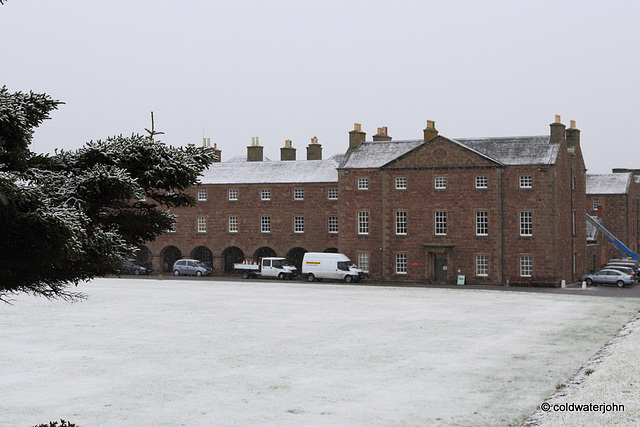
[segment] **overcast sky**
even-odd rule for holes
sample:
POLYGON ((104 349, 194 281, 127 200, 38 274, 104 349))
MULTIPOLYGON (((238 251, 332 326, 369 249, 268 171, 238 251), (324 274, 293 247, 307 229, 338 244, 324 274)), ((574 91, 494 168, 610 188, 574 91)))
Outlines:
POLYGON ((360 123, 369 140, 378 127, 386 126, 394 140, 421 138, 427 120, 434 120, 441 135, 452 137, 546 135, 557 113, 565 124, 575 119, 581 134, 584 157, 590 173, 608 173, 613 168, 640 168, 640 149, 636 138, 640 99, 640 38, 638 1, 483 1, 281 0, 185 1, 149 0, 8 0, 0 9, 0 83, 10 90, 43 92, 65 102, 35 133, 32 151, 52 152, 54 148, 76 149, 88 141, 119 134, 143 133, 150 125, 150 111, 154 112, 156 130, 166 132, 160 139, 172 145, 201 144, 203 135, 221 148, 223 160, 245 154, 252 137, 258 136, 266 156, 276 161, 286 138, 292 140, 299 159, 304 159, 310 139, 317 135, 325 158, 346 150, 353 123, 360 123))

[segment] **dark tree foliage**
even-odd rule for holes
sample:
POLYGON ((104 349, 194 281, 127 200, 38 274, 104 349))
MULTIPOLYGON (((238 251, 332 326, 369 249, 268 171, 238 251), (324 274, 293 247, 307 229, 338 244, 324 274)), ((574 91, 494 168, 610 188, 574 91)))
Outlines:
POLYGON ((76 299, 84 295, 67 290, 68 286, 95 277, 118 272, 123 261, 131 256, 136 246, 151 240, 172 227, 175 220, 169 209, 195 205, 195 200, 184 191, 198 182, 198 176, 213 160, 213 154, 205 148, 173 148, 153 139, 153 131, 148 135, 119 136, 85 144, 83 148, 72 151, 58 151, 53 155, 36 155, 29 150, 34 128, 40 125, 60 103, 43 94, 9 93, 5 86, 0 91, 0 300, 13 293, 24 292, 55 298, 76 299))

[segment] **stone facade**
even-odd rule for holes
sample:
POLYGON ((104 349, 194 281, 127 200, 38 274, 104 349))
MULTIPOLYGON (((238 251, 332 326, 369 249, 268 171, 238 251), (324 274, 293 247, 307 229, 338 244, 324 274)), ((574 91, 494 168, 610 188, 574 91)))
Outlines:
POLYGON ((212 264, 216 273, 228 272, 233 262, 269 255, 285 256, 298 266, 305 251, 340 251, 366 270, 372 279, 429 283, 454 283, 463 275, 467 284, 532 284, 559 285, 561 280, 576 280, 587 266, 585 211, 587 207, 585 166, 581 154, 579 133, 574 124, 568 129, 557 119, 547 136, 507 138, 450 139, 438 134, 434 122, 429 121, 421 139, 393 142, 386 127, 378 129, 373 141, 368 141, 358 124, 350 133, 346 154, 321 161, 320 145, 314 137, 307 151, 309 160, 295 160, 290 141, 282 152, 282 161, 274 162, 263 158, 257 140, 248 149, 249 161, 234 159, 212 165, 199 187, 192 189, 193 196, 201 198, 196 207, 177 211, 178 220, 175 232, 168 233, 149 243, 147 252, 153 260, 154 270, 169 271, 174 259, 191 256, 212 264), (267 216, 270 228, 266 232, 262 227, 267 216), (270 199, 264 200, 266 189, 270 199))

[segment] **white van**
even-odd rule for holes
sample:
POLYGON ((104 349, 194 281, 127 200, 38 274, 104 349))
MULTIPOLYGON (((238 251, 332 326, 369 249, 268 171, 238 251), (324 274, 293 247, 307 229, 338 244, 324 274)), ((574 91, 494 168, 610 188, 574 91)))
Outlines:
POLYGON ((363 271, 355 266, 346 255, 338 253, 326 253, 308 252, 304 254, 302 266, 302 275, 306 277, 310 283, 317 279, 328 279, 343 280, 348 283, 355 281, 356 282, 363 278, 363 271))

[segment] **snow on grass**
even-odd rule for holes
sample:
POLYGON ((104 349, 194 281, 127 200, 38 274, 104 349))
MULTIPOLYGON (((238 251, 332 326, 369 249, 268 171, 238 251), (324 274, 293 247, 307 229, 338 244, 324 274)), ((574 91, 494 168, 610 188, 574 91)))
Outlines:
POLYGON ((359 426, 442 425, 516 425, 523 421, 624 325, 638 312, 638 300, 483 290, 374 287, 276 281, 246 282, 203 280, 101 279, 79 286, 90 298, 77 304, 20 296, 0 310, 1 420, 8 425, 33 425, 63 418, 82 426, 238 426, 257 425, 292 426, 339 425, 359 426))

